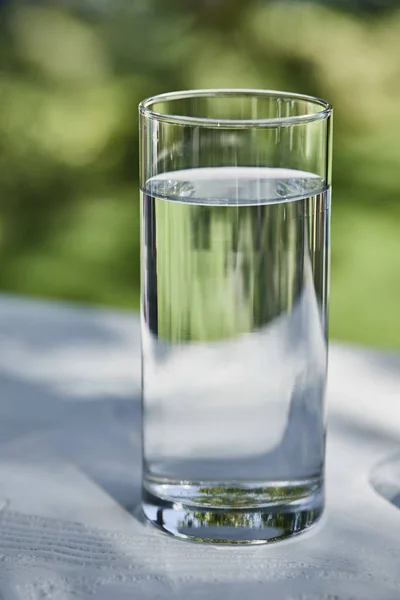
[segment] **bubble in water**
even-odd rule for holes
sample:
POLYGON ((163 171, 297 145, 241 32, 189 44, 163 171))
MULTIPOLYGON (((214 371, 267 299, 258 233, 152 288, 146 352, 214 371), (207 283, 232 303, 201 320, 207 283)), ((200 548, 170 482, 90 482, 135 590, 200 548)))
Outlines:
POLYGON ((187 198, 192 197, 195 191, 195 187, 189 182, 169 179, 157 179, 149 182, 149 190, 151 194, 157 196, 187 198))

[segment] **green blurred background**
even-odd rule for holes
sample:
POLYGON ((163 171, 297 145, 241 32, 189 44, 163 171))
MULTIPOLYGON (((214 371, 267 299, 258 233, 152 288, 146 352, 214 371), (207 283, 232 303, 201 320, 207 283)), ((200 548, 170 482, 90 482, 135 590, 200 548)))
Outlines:
POLYGON ((139 304, 138 124, 137 103, 146 96, 173 90, 206 87, 245 87, 272 88, 318 95, 331 101, 335 106, 332 229, 331 337, 390 349, 400 345, 400 9, 359 4, 349 9, 349 3, 259 2, 248 0, 126 0, 6 2, 0 2, 0 218, 1 254, 0 287, 2 291, 137 309, 139 304))

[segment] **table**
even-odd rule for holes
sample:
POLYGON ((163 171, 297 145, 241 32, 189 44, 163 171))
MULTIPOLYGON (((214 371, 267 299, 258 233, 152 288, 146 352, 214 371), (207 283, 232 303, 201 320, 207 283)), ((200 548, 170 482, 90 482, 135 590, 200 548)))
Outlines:
POLYGON ((327 508, 323 521, 307 534, 270 546, 222 547, 186 543, 163 535, 142 523, 137 509, 140 492, 140 367, 139 322, 137 315, 1 296, 0 309, 0 598, 7 600, 126 599, 186 599, 371 600, 397 600, 400 593, 400 355, 335 344, 331 345, 328 392, 329 424, 327 455, 327 508))

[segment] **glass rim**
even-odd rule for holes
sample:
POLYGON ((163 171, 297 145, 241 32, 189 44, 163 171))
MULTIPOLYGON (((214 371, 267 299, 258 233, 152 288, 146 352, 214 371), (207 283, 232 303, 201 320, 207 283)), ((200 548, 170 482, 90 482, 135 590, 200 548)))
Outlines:
POLYGON ((305 124, 326 119, 334 112, 331 104, 325 100, 318 97, 297 93, 262 89, 240 88, 216 88, 214 89, 203 89, 185 90, 165 93, 149 97, 139 103, 139 114, 144 117, 171 124, 221 128, 222 127, 235 128, 258 127, 263 128, 305 124), (321 110, 317 112, 298 115, 257 119, 228 119, 188 116, 154 111, 151 107, 159 102, 185 99, 225 97, 236 96, 273 98, 285 100, 300 100, 320 106, 321 110))

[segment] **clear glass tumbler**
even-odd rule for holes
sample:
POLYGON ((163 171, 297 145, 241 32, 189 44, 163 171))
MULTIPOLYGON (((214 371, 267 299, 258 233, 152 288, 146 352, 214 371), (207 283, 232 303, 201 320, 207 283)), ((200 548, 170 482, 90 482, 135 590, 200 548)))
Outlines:
POLYGON ((258 90, 200 90, 165 94, 145 100, 139 106, 140 118, 142 389, 143 397, 143 485, 142 508, 147 518, 163 531, 182 538, 217 543, 259 543, 285 538, 306 529, 321 516, 324 505, 324 467, 326 423, 324 401, 327 365, 327 337, 332 108, 326 101, 297 94, 258 90))

